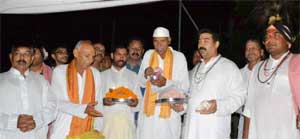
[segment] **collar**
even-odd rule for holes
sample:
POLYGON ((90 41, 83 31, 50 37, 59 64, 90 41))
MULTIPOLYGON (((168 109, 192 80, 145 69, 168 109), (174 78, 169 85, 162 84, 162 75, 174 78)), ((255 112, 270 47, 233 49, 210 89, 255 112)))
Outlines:
POLYGON ((117 72, 123 72, 126 68, 126 66, 124 66, 119 70, 116 69, 114 65, 112 65, 111 68, 112 71, 117 72))
POLYGON ((287 51, 287 52, 283 54, 280 58, 276 60, 277 59, 272 58, 272 56, 270 54, 269 57, 270 61, 274 62, 272 63, 277 63, 281 61, 285 56, 289 54, 289 51, 287 51))
MULTIPOLYGON (((12 67, 11 67, 9 71, 11 73, 14 75, 19 76, 23 76, 20 71, 12 67)), ((25 77, 29 75, 29 69, 27 69, 24 74, 25 76, 25 77)))
POLYGON ((220 54, 216 55, 218 56, 212 57, 206 64, 203 59, 201 59, 201 63, 202 63, 206 66, 204 67, 209 67, 210 66, 218 59, 220 59, 218 58, 222 56, 220 54))

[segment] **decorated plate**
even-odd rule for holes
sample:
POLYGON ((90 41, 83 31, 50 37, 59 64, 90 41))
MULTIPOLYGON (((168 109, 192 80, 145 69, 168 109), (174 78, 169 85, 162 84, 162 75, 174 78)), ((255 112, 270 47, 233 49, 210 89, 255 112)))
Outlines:
POLYGON ((187 102, 186 98, 160 98, 162 99, 158 99, 154 102, 157 103, 165 103, 178 104, 187 103, 187 102))

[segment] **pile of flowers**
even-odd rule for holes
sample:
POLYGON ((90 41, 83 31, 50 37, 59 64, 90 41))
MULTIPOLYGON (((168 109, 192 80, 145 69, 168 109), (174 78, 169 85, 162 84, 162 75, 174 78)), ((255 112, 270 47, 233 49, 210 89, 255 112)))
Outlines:
POLYGON ((109 92, 106 93, 105 98, 123 99, 137 99, 137 96, 129 89, 125 87, 121 86, 122 87, 119 87, 115 89, 110 89, 109 92))

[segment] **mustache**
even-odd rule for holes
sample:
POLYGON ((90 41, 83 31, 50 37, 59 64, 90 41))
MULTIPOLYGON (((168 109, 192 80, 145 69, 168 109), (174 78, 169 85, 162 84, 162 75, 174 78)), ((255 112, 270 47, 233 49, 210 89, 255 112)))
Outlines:
POLYGON ((133 57, 134 55, 139 56, 139 54, 137 53, 132 53, 133 57))
POLYGON ((28 63, 24 60, 19 60, 18 59, 17 64, 22 64, 20 65, 25 64, 26 64, 28 63))
POLYGON ((125 63, 125 61, 123 60, 119 60, 115 62, 117 62, 117 63, 121 62, 125 63))
POLYGON ((208 50, 204 47, 200 47, 198 50, 198 51, 205 50, 205 51, 208 50))

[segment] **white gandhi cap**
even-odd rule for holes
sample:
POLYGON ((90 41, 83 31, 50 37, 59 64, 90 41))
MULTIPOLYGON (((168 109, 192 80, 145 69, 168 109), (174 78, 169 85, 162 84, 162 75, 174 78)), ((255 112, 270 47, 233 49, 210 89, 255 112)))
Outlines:
POLYGON ((158 27, 154 30, 153 35, 153 37, 170 37, 170 35, 169 30, 163 27, 158 27))

